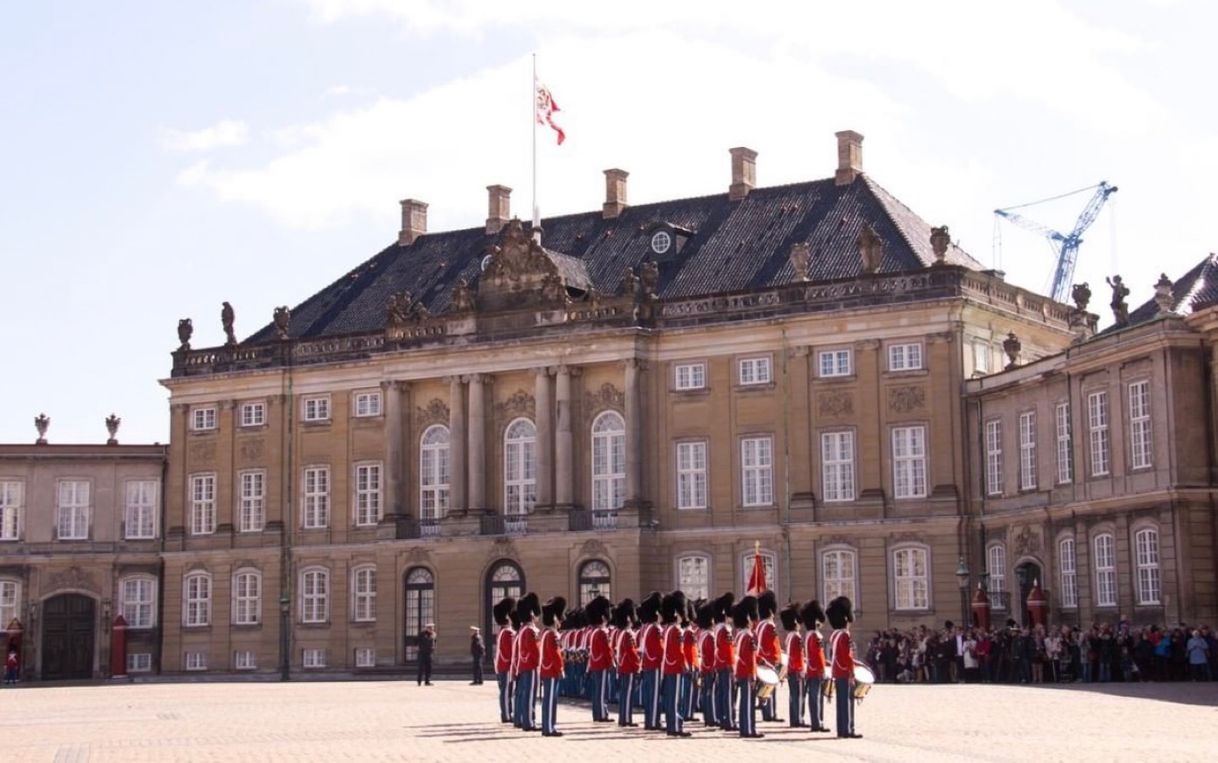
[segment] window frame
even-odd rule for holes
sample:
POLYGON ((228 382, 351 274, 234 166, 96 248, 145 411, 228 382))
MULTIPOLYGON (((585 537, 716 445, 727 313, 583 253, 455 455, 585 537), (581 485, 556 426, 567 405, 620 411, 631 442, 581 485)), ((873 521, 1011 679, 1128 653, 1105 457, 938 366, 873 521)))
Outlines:
POLYGON ((213 472, 190 473, 187 482, 188 494, 187 498, 190 509, 190 523, 189 532, 190 536, 213 535, 216 530, 216 514, 217 474, 213 472), (204 488, 201 494, 198 485, 204 488), (210 485, 210 498, 207 490, 210 485))
POLYGON ((327 650, 323 647, 307 647, 302 649, 302 655, 301 668, 307 670, 318 670, 327 668, 327 650))
POLYGON ((204 671, 208 670, 207 652, 193 651, 191 652, 186 652, 184 658, 184 670, 193 672, 198 671, 204 671))
POLYGON ((447 425, 434 423, 426 428, 419 439, 419 518, 423 521, 438 521, 446 516, 450 507, 451 493, 451 433, 447 425), (443 442, 435 441, 429 442, 433 433, 443 432, 443 442))
POLYGON ((711 554, 697 550, 679 552, 674 561, 674 576, 677 588, 683 591, 690 599, 703 598, 709 598, 710 593, 713 589, 713 563, 711 554), (688 560, 701 560, 705 579, 705 584, 688 585, 683 577, 682 562, 688 560), (704 585, 705 591, 700 589, 698 585, 704 585))
POLYGON ((355 668, 372 668, 376 667, 376 652, 374 647, 356 647, 354 650, 353 660, 355 668))
POLYGON ((1151 412, 1150 379, 1139 379, 1128 384, 1126 388, 1128 401, 1129 429, 1128 435, 1131 471, 1152 469, 1154 464, 1153 428, 1151 412), (1135 388, 1140 388, 1140 392, 1135 393, 1135 388))
POLYGON ((1111 437, 1110 428, 1111 422, 1108 390, 1093 390, 1087 394, 1087 408, 1089 439, 1090 477, 1097 478, 1111 476, 1111 437))
POLYGON ((246 401, 241 403, 239 409, 239 426, 242 428, 258 428, 266 425, 266 405, 265 401, 258 400, 254 401, 246 401), (256 417, 252 414, 257 411, 256 417))
POLYGON ((932 612, 932 561, 930 548, 923 544, 902 544, 892 548, 889 554, 893 587, 893 610, 900 612, 932 612), (914 574, 902 575, 899 556, 906 553, 911 554, 911 567, 916 568, 914 561, 917 555, 921 555, 923 572, 920 576, 914 574), (910 601, 902 603, 902 582, 908 580, 910 601), (917 599, 917 582, 921 580, 924 603, 920 605, 917 599))
POLYGON ((360 564, 352 569, 350 577, 351 609, 351 621, 357 623, 374 623, 377 619, 377 567, 373 564, 360 564), (361 581, 370 582, 370 586, 366 588, 361 588, 361 581))
POLYGON ((352 519, 354 527, 375 527, 383 518, 384 488, 384 466, 382 461, 367 461, 354 463, 352 486, 353 496, 352 505, 354 509, 352 519), (375 486, 371 485, 375 480, 375 486))
POLYGON ((2 620, 5 628, 14 618, 19 618, 22 608, 22 583, 20 579, 13 577, 0 577, 0 620, 2 620), (6 603, 6 597, 4 593, 6 587, 12 591, 11 597, 11 603, 6 603))
POLYGON ((709 442, 705 439, 678 440, 675 444, 675 485, 676 509, 682 511, 708 510, 709 506, 709 442), (690 463, 695 464, 697 452, 701 453, 701 466, 691 465, 687 467, 682 466, 682 449, 691 449, 690 463), (686 480, 692 481, 689 503, 685 501, 683 486, 686 480))
POLYGON ((1072 484, 1074 475, 1073 464, 1071 406, 1070 401, 1062 401, 1055 404, 1055 426, 1057 467, 1056 484, 1061 485, 1072 484))
POLYGON ((612 601, 612 569, 607 560, 599 556, 581 561, 577 568, 577 582, 579 594, 579 606, 584 607, 592 600, 591 587, 596 586, 599 594, 612 601), (589 571, 595 566, 603 567, 603 574, 598 570, 589 571))
POLYGON ((854 372, 853 363, 853 352, 851 348, 835 348, 817 350, 817 377, 826 379, 833 378, 845 378, 853 376, 854 372), (844 357, 844 366, 841 362, 844 357), (827 360, 829 365, 825 365, 827 360))
POLYGON ((821 431, 821 476, 822 500, 826 503, 844 503, 856 500, 856 466, 855 431, 851 429, 821 431), (834 445, 834 453, 838 458, 829 459, 827 449, 828 441, 833 438, 845 438, 849 456, 846 460, 841 458, 841 441, 834 445), (831 484, 836 489, 830 490, 831 484))
POLYGON ((859 576, 858 551, 853 547, 842 545, 830 545, 820 551, 820 586, 823 596, 822 601, 829 602, 838 596, 846 595, 855 603, 856 611, 860 602, 858 595, 859 576), (851 573, 848 577, 841 574, 841 567, 843 559, 849 559, 851 573), (836 575, 830 575, 829 564, 831 558, 836 566, 836 575), (849 593, 844 593, 843 581, 849 581, 849 593), (836 583, 831 589, 830 582, 836 583))
POLYGON ((300 570, 299 577, 300 584, 299 597, 299 623, 303 625, 315 625, 328 624, 330 620, 330 570, 324 566, 311 565, 300 570), (314 581, 320 581, 321 585, 313 584, 314 590, 310 591, 310 579, 314 576, 318 576, 314 581))
POLYGON ((505 517, 527 517, 536 506, 537 490, 537 428, 535 422, 527 417, 518 417, 511 420, 504 429, 503 440, 503 504, 505 517), (527 424, 529 433, 513 435, 513 429, 522 424, 527 424), (513 457, 517 462, 517 469, 512 468, 513 457))
POLYGON ((232 575, 231 608, 230 624, 238 626, 258 626, 263 624, 262 612, 263 578, 261 571, 255 568, 243 567, 234 571, 232 575), (254 589, 252 595, 249 588, 242 589, 242 578, 248 578, 253 581, 254 589))
POLYGON ((263 469, 245 469, 237 471, 237 508, 236 515, 238 533, 262 532, 265 528, 266 516, 266 485, 267 471, 263 469), (252 483, 257 483, 258 492, 247 491, 247 478, 252 483))
POLYGON ((591 486, 591 507, 593 511, 616 511, 625 504, 626 462, 625 452, 626 429, 624 416, 614 410, 606 410, 598 414, 593 420, 591 428, 590 474, 591 486), (605 429, 598 431, 604 421, 620 423, 620 429, 605 429))
POLYGON ((213 589, 213 578, 209 572, 196 570, 187 573, 183 578, 183 597, 182 620, 183 628, 203 628, 210 627, 212 619, 213 589), (191 588, 193 581, 199 581, 205 585, 193 592, 191 588))
POLYGON ((1162 586, 1162 573, 1160 543, 1160 534, 1158 528, 1151 526, 1139 526, 1134 530, 1135 592, 1139 606, 1159 606, 1163 605, 1162 586), (1143 548, 1143 538, 1150 539, 1143 548))
POLYGON ((976 338, 972 340, 973 368, 974 375, 987 375, 991 373, 992 363, 992 348, 991 343, 987 340, 976 338))
POLYGON ((770 385, 774 383, 772 355, 768 354, 741 357, 737 359, 737 384, 741 387, 754 387, 770 385), (753 369, 746 375, 746 368, 753 369))
POLYGON ((190 429, 194 432, 214 432, 218 427, 218 407, 213 404, 196 406, 190 408, 190 429))
POLYGON ((93 498, 92 481, 88 479, 74 478, 61 478, 56 481, 56 512, 55 537, 57 541, 87 541, 91 538, 93 498), (64 503, 64 486, 75 485, 72 503, 64 503), (70 514, 67 526, 72 530, 71 534, 64 534, 65 521, 63 516, 66 509, 70 514), (77 524, 83 524, 83 533, 77 534, 77 524), (80 501, 81 486, 83 486, 84 500, 80 501))
POLYGON ((1062 536, 1058 541, 1059 595, 1061 599, 1061 608, 1073 610, 1078 609, 1079 593, 1077 579, 1077 544, 1074 536, 1062 536), (1067 543, 1070 549, 1067 554, 1067 543))
POLYGON ((252 671, 257 670, 257 653, 253 650, 236 650, 233 656, 233 667, 234 671, 252 671))
MULTIPOLYGON (((893 495, 895 500, 916 500, 928 498, 929 494, 928 429, 927 424, 906 424, 899 426, 893 426, 890 431, 890 441, 892 464, 893 495), (921 454, 897 456, 898 432, 919 433, 921 454), (898 465, 902 463, 909 463, 911 471, 909 475, 911 487, 916 486, 919 475, 921 480, 921 491, 914 490, 902 495, 898 489, 898 465)), ((911 447, 914 438, 910 438, 911 447)))
POLYGON ((331 472, 329 464, 314 464, 305 466, 302 471, 301 482, 301 528, 307 530, 328 529, 331 521, 331 472), (316 489, 319 482, 324 482, 324 489, 316 489), (313 489, 310 489, 310 475, 312 475, 313 489))
POLYGON ((124 481, 123 535, 125 540, 155 540, 158 536, 159 481, 155 480, 145 480, 133 479, 124 481), (149 489, 151 495, 145 500, 132 502, 132 487, 143 486, 149 489), (136 534, 132 532, 133 525, 142 527, 145 525, 149 528, 146 534, 136 534), (147 512, 147 517, 133 517, 133 511, 147 512))
POLYGON ((985 456, 984 462, 985 472, 985 490, 987 496, 1001 496, 1004 492, 1004 469, 1002 433, 1002 419, 997 417, 984 420, 984 440, 985 456))
POLYGON ((1037 417, 1035 409, 1019 413, 1018 424, 1020 463, 1020 491, 1035 491, 1038 486, 1037 441, 1037 417))
MULTIPOLYGON (((9 542, 20 541, 23 536, 23 526, 25 483, 20 479, 0 479, 0 542, 9 542)), ((0 625, 6 627, 7 621, 0 625)))
POLYGON ((1097 608, 1116 608, 1119 604, 1119 584, 1117 574, 1115 534, 1109 530, 1095 534, 1092 541, 1093 555, 1093 566, 1095 573, 1095 599, 1097 608), (1106 541, 1107 550, 1101 553, 1101 541, 1106 541), (1111 598, 1106 596, 1107 588, 1111 588, 1111 598))
POLYGON ((1005 544, 1001 542, 991 542, 986 549, 986 571, 989 575, 987 593, 997 595, 990 597, 991 605, 994 610, 1005 610, 1006 606, 1001 595, 1006 593, 1006 575, 1007 557, 1005 544))
POLYGON ((128 673, 140 673, 151 672, 152 668, 152 654, 149 652, 129 653, 127 655, 127 663, 126 668, 128 673))
POLYGON ((887 354, 888 370, 892 373, 900 373, 923 370, 925 366, 923 346, 922 342, 897 342, 888 345, 887 354), (895 361, 898 349, 901 356, 901 362, 899 366, 895 361), (916 355, 916 364, 912 364, 910 360, 912 355, 916 355), (917 351, 911 354, 911 349, 917 351))
POLYGON ((740 438, 740 487, 741 503, 744 508, 766 508, 774 506, 774 465, 775 459, 773 434, 744 436, 740 438), (750 496, 750 488, 756 495, 750 496), (750 455, 750 446, 754 452, 750 455))
POLYGON ((707 363, 703 361, 673 363, 673 379, 674 391, 680 392, 699 391, 707 389, 707 363), (687 383, 682 382, 682 370, 689 370, 687 383), (695 377, 699 377, 695 382, 695 377))
POLYGON ((382 393, 380 389, 355 390, 351 394, 352 417, 363 419, 381 417, 384 412, 384 402, 382 393), (364 408, 360 410, 363 403, 364 408))
POLYGON ((118 610, 122 615, 129 630, 144 630, 156 628, 157 622, 157 578, 150 574, 132 574, 121 577, 118 582, 119 601, 118 610), (147 584, 147 597, 140 597, 134 601, 128 599, 128 583, 147 584))
POLYGON ((327 394, 320 395, 305 395, 301 397, 301 418, 303 422, 312 424, 332 421, 331 395, 327 394))

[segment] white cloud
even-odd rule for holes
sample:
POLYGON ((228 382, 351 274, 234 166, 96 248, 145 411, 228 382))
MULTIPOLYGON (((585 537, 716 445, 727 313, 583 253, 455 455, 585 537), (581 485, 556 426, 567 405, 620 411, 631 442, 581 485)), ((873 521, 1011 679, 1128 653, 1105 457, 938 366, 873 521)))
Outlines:
POLYGON ((209 127, 194 131, 167 130, 163 138, 163 147, 170 151, 191 152, 199 152, 212 150, 217 148, 241 146, 247 142, 249 130, 243 121, 225 119, 209 127))

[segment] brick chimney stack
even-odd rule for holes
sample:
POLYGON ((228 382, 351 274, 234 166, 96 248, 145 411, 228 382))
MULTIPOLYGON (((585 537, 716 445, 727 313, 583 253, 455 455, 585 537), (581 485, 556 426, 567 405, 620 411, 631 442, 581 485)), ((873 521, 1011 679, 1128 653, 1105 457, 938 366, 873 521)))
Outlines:
POLYGON ((419 237, 427 233, 427 203, 413 199, 405 199, 400 202, 402 213, 402 225, 399 235, 398 242, 400 246, 409 246, 419 237))
POLYGON ((857 176, 863 174, 862 144, 864 136, 852 130, 846 130, 835 133, 837 141, 838 164, 835 177, 836 185, 847 185, 853 182, 857 176))
POLYGON ((627 206, 627 184, 628 172, 617 168, 604 170, 606 181, 606 198, 603 208, 603 219, 617 219, 627 206))
POLYGON ((745 147, 730 148, 732 172, 732 182, 729 188, 729 198, 733 201, 743 200, 756 185, 755 164, 757 152, 745 147))
POLYGON ((510 218, 510 196, 512 189, 502 185, 491 185, 486 187, 488 192, 488 217, 486 221, 486 234, 495 235, 507 224, 510 218))

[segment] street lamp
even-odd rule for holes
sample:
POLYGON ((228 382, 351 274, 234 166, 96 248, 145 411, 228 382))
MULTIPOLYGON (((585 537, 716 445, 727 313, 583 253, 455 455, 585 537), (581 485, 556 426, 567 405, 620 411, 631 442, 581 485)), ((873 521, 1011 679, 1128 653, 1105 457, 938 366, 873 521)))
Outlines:
POLYGON ((290 676, 290 598, 285 590, 279 598, 279 602, 281 618, 280 628, 281 672, 281 681, 288 681, 290 676))
POLYGON ((969 622, 968 603, 967 595, 970 573, 969 569, 963 556, 960 556, 958 566, 956 572, 960 593, 962 614, 961 619, 962 625, 969 622))

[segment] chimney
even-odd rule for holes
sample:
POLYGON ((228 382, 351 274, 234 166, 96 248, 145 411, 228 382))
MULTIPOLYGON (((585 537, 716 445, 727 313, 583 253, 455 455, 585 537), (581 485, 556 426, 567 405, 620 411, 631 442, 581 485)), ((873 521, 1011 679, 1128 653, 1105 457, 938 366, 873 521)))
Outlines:
POLYGON ((847 185, 853 182, 855 177, 863 173, 862 144, 864 136, 852 130, 848 130, 835 133, 837 141, 838 164, 835 177, 836 185, 847 185))
POLYGON ((606 198, 603 208, 603 219, 616 219, 627 206, 627 178, 629 173, 620 169, 608 169, 604 171, 606 182, 606 198))
POLYGON ((488 192, 488 217, 486 221, 486 234, 495 235, 506 225, 510 218, 510 196, 512 189, 502 185, 491 185, 486 187, 488 192))
POLYGON ((400 202, 402 213, 402 227, 399 233, 398 242, 400 246, 409 246, 420 236, 427 232, 427 203, 413 199, 405 199, 400 202))
POLYGON ((732 181, 729 191, 729 200, 736 201, 743 200, 756 185, 755 170, 755 163, 757 152, 745 147, 737 147, 729 150, 732 158, 731 164, 732 168, 732 181))

